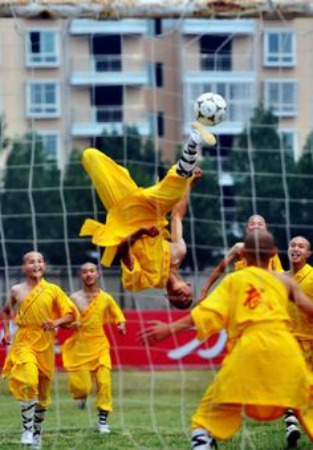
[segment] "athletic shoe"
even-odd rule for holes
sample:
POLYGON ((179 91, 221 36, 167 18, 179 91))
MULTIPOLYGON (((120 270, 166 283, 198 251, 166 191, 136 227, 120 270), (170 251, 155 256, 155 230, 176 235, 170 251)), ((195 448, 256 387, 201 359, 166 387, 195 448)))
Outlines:
POLYGON ((287 449, 292 449, 297 448, 297 442, 300 438, 301 436, 301 432, 299 428, 294 424, 292 424, 288 426, 286 431, 287 449))
POLYGON ((22 433, 21 438, 21 444, 24 445, 32 445, 33 443, 33 432, 28 430, 24 430, 22 433))
POLYGON ((83 399, 78 399, 76 400, 78 409, 83 410, 86 408, 86 403, 87 399, 85 398, 81 398, 83 399))
POLYGON ((191 450, 212 450, 210 443, 212 440, 207 431, 203 429, 199 428, 193 430, 191 436, 191 450))
POLYGON ((193 131, 194 130, 196 130, 200 136, 200 140, 198 135, 196 143, 197 142, 198 144, 203 143, 204 143, 210 146, 215 146, 217 143, 216 137, 212 133, 207 130, 205 126, 204 126, 200 123, 196 121, 192 124, 193 131))
POLYGON ((33 438, 32 450, 41 450, 42 448, 42 438, 40 433, 34 433, 33 438))
POLYGON ((100 434, 109 434, 111 431, 108 424, 103 424, 99 423, 98 425, 98 429, 100 434))

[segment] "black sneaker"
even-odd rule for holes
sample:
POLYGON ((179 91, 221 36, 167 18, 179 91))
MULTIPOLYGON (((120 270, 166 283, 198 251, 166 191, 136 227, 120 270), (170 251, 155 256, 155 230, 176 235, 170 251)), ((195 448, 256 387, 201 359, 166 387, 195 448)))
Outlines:
POLYGON ((293 449, 297 448, 297 443, 301 436, 301 434, 300 430, 296 425, 292 424, 293 425, 289 425, 286 431, 287 449, 293 449))

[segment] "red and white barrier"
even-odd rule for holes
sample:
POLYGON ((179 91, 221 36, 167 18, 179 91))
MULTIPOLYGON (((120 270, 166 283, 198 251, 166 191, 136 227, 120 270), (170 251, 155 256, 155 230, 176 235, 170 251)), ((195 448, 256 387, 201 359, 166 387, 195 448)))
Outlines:
MULTIPOLYGON (((147 369, 151 368, 158 369, 166 368, 170 369, 183 367, 187 368, 210 367, 214 368, 219 366, 225 354, 225 344, 227 339, 224 331, 213 336, 205 342, 201 342, 196 339, 194 330, 185 331, 176 336, 170 337, 161 343, 151 347, 140 344, 137 339, 137 333, 152 321, 158 321, 167 322, 175 320, 185 315, 185 312, 177 311, 160 311, 124 311, 127 322, 127 332, 126 336, 121 336, 114 325, 106 326, 105 330, 111 343, 111 352, 113 368, 132 368, 147 369)), ((56 339, 56 366, 59 370, 63 368, 60 346, 69 335, 71 331, 63 329, 59 329, 56 339)), ((0 345, 0 364, 2 368, 8 347, 0 345)))

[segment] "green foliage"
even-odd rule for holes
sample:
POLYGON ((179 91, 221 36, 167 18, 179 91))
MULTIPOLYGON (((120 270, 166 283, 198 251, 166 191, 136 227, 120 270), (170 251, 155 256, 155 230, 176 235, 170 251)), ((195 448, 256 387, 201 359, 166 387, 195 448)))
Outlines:
MULTIPOLYGON (((91 184, 91 180, 83 168, 81 162, 81 151, 76 149, 72 150, 65 172, 61 174, 55 165, 50 163, 46 159, 46 154, 40 137, 35 134, 30 133, 20 139, 16 139, 12 144, 12 148, 8 158, 1 201, 1 211, 3 219, 3 230, 6 253, 10 265, 19 265, 25 252, 36 248, 46 254, 50 263, 62 265, 66 264, 68 254, 72 263, 79 264, 96 251, 89 239, 79 238, 79 232, 84 221, 88 216, 105 223, 106 212, 91 184)), ((157 155, 151 140, 143 142, 136 128, 126 128, 124 136, 119 136, 115 133, 109 136, 103 136, 102 143, 100 150, 104 150, 108 155, 128 168, 132 176, 137 182, 139 186, 148 186, 153 184, 157 178, 159 169, 163 164, 156 164, 157 155)))
POLYGON ((291 185, 290 194, 291 200, 290 204, 292 224, 291 225, 291 230, 292 236, 301 235, 305 237, 313 244, 312 216, 311 212, 313 204, 312 195, 312 181, 313 167, 313 131, 308 136, 300 159, 297 164, 296 170, 291 179, 291 185))
POLYGON ((192 189, 190 197, 190 201, 187 216, 184 222, 184 236, 188 249, 187 255, 182 267, 188 266, 194 269, 202 269, 212 264, 216 258, 215 254, 217 249, 223 247, 222 236, 220 224, 220 203, 216 200, 220 198, 217 176, 217 171, 213 168, 212 161, 208 158, 204 158, 201 163, 201 168, 203 171, 203 176, 192 189))
POLYGON ((285 225, 288 211, 287 199, 293 189, 292 175, 296 170, 296 165, 292 157, 285 151, 278 132, 278 119, 270 112, 261 107, 256 108, 250 123, 238 140, 238 144, 232 153, 230 164, 235 182, 235 199, 237 220, 244 225, 250 215, 256 213, 263 215, 275 236, 278 247, 284 249, 287 245, 287 236, 284 225, 285 225))
MULTIPOLYGON (((41 139, 34 134, 29 134, 22 139, 14 141, 8 161, 1 202, 4 235, 9 264, 19 265, 23 254, 34 248, 45 253, 50 263, 56 265, 66 265, 69 257, 71 263, 76 265, 95 256, 97 250, 90 240, 78 237, 85 218, 94 218, 104 224, 106 217, 106 212, 91 184, 91 180, 81 165, 81 150, 73 149, 64 172, 60 173, 56 166, 46 161, 45 151, 41 139)), ((204 158, 202 165, 204 175, 192 191, 188 217, 186 217, 184 234, 189 250, 184 266, 201 269, 213 263, 215 250, 222 246, 220 228, 220 205, 216 200, 219 196, 217 177, 217 170, 213 168, 209 159, 204 158)), ((143 141, 136 128, 125 128, 123 137, 116 134, 103 135, 98 148, 128 169, 132 177, 140 187, 147 187, 152 185, 164 176, 169 167, 164 165, 161 161, 160 151, 156 149, 151 139, 143 141)))
POLYGON ((106 134, 103 134, 100 149, 115 161, 128 169, 132 177, 140 187, 147 187, 153 184, 156 180, 158 176, 158 171, 163 169, 163 165, 157 158, 159 156, 159 150, 155 148, 152 140, 148 139, 144 142, 136 127, 125 127, 123 136, 118 136, 116 132, 110 135, 106 134))
POLYGON ((33 249, 40 240, 48 239, 47 249, 52 256, 55 251, 52 244, 59 236, 59 231, 62 225, 60 192, 58 188, 59 180, 59 172, 56 167, 47 163, 41 139, 34 134, 28 133, 23 140, 14 140, 8 159, 3 191, 1 198, 1 210, 3 221, 3 232, 6 245, 8 261, 12 264, 20 264, 23 253, 33 249))
POLYGON ((10 143, 10 141, 5 132, 6 130, 7 125, 6 124, 5 118, 4 116, 0 116, 0 152, 7 148, 10 143))

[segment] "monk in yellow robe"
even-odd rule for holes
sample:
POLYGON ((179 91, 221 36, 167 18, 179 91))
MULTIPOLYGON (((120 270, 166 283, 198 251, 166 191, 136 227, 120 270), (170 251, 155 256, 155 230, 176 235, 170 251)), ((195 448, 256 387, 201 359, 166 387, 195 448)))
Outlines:
POLYGON ((21 439, 21 444, 32 445, 34 449, 41 448, 41 433, 45 412, 51 401, 50 396, 51 384, 54 368, 54 355, 55 329, 60 326, 69 324, 79 317, 78 311, 71 301, 57 285, 49 283, 43 279, 46 267, 43 254, 33 251, 24 255, 22 269, 26 278, 25 282, 14 285, 11 289, 10 299, 6 304, 3 311, 4 343, 10 344, 9 320, 12 312, 16 309, 15 323, 18 328, 11 347, 4 364, 3 371, 4 377, 8 377, 10 390, 15 398, 21 402, 21 409, 23 429, 21 439))
POLYGON ((71 298, 81 314, 80 320, 76 325, 74 333, 62 346, 62 354, 64 366, 69 376, 69 390, 81 409, 85 407, 87 397, 92 387, 92 376, 96 383, 97 393, 97 406, 99 415, 98 428, 100 433, 109 433, 110 429, 107 423, 108 414, 112 411, 111 373, 110 344, 104 332, 103 325, 111 322, 117 325, 119 331, 122 335, 126 334, 125 319, 124 314, 112 296, 99 289, 98 282, 100 274, 95 264, 88 262, 80 266, 80 278, 83 285, 82 289, 72 294, 71 298))
MULTIPOLYGON (((309 241, 303 236, 296 236, 290 240, 288 247, 288 257, 290 265, 290 269, 287 273, 291 275, 298 284, 301 289, 310 299, 313 304, 313 267, 307 262, 311 254, 311 246, 309 241)), ((313 371, 313 318, 308 315, 295 304, 290 302, 288 305, 288 311, 292 320, 292 331, 301 348, 307 363, 311 371, 313 371)), ((301 436, 301 434, 297 419, 294 415, 292 410, 288 410, 285 415, 286 433, 286 437, 289 448, 295 448, 301 436)))
POLYGON ((163 180, 148 188, 140 188, 131 177, 128 171, 103 153, 90 147, 84 151, 82 157, 82 164, 89 175, 102 203, 107 211, 106 223, 102 224, 91 219, 86 220, 80 232, 81 236, 91 235, 93 244, 106 248, 101 261, 107 268, 112 264, 114 257, 118 254, 120 258, 122 271, 122 283, 126 290, 137 291, 153 288, 161 289, 166 288, 169 300, 177 307, 185 308, 190 306, 193 296, 190 285, 181 278, 178 271, 180 265, 186 254, 186 246, 182 234, 182 220, 186 210, 186 206, 178 205, 182 199, 187 203, 187 195, 194 173, 198 153, 197 148, 200 141, 200 134, 194 131, 184 148, 183 154, 176 165, 171 168, 163 180), (169 234, 166 228, 168 224, 166 216, 172 210, 172 217, 171 226, 176 229, 171 234, 171 242, 169 242, 169 234))
POLYGON ((191 449, 211 450, 213 439, 229 439, 239 428, 244 416, 257 420, 273 420, 283 416, 286 409, 291 407, 313 441, 313 400, 312 395, 313 377, 306 364, 299 345, 290 331, 290 318, 287 310, 290 299, 313 316, 313 304, 301 290, 296 282, 284 274, 267 270, 269 258, 277 252, 272 235, 264 230, 254 230, 246 235, 244 253, 248 267, 227 275, 213 292, 193 309, 188 315, 177 321, 169 324, 160 324, 147 328, 140 333, 140 341, 152 344, 180 331, 195 326, 200 340, 222 329, 226 329, 228 334, 228 352, 214 380, 205 393, 192 419, 191 449))
MULTIPOLYGON (((227 254, 223 259, 215 268, 210 275, 203 287, 200 295, 198 299, 198 302, 207 296, 208 292, 211 287, 220 277, 231 264, 234 263, 234 270, 239 270, 247 267, 247 262, 243 254, 243 250, 244 246, 243 242, 238 242, 231 248, 227 254)), ((267 225, 263 216, 257 215, 251 215, 248 220, 245 229, 245 233, 248 233, 254 230, 267 230, 267 225)), ((283 270, 279 256, 277 252, 269 260, 267 269, 279 272, 283 272, 283 270)))
MULTIPOLYGON (((288 246, 288 257, 290 264, 290 269, 287 273, 292 275, 293 279, 298 283, 302 291, 310 298, 313 304, 313 268, 310 264, 306 263, 311 255, 311 249, 310 242, 305 238, 301 236, 298 236, 291 239, 288 246)), ((306 360, 311 370, 313 371, 313 318, 300 309, 295 304, 290 303, 288 308, 292 321, 292 329, 293 333, 300 345, 304 354, 306 360)))

